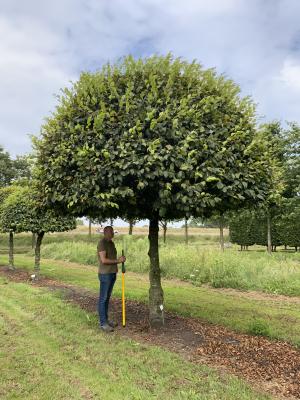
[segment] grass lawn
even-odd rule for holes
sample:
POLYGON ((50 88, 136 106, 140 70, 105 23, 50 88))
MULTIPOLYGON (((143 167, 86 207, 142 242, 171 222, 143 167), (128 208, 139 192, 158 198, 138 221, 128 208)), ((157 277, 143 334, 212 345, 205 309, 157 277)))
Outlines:
MULTIPOLYGON (((169 399, 242 400, 251 399, 256 400, 269 399, 270 397, 257 393, 241 381, 223 374, 221 376, 208 367, 189 363, 177 355, 157 347, 144 345, 115 335, 107 335, 96 330, 96 315, 88 315, 82 310, 64 302, 57 296, 43 288, 38 288, 22 283, 8 282, 0 276, 0 398, 4 400, 20 399, 33 400, 87 399, 114 400, 169 399)), ((69 281, 85 283, 89 280, 91 288, 95 288, 94 271, 77 267, 63 268, 63 264, 43 262, 44 273, 58 277, 64 276, 69 281)), ((31 260, 27 257, 18 257, 16 262, 28 265, 31 260)))
MULTIPOLYGON (((201 318, 216 324, 221 324, 240 332, 254 332, 256 326, 263 324, 267 336, 284 340, 300 347, 300 310, 299 303, 276 301, 276 295, 273 299, 260 299, 241 297, 231 293, 218 292, 206 287, 198 287, 185 282, 163 279, 163 285, 165 296, 165 308, 181 314, 201 318)), ((98 291, 97 267, 61 261, 44 259, 41 263, 41 271, 43 275, 65 282, 89 289, 95 292, 98 291)), ((126 292, 127 298, 144 302, 148 301, 148 289, 149 285, 147 275, 127 272, 126 277, 126 292)), ((32 270, 33 266, 33 259, 27 255, 15 255, 16 266, 32 270)), ((121 280, 118 278, 114 291, 114 296, 121 297, 121 280)), ((7 264, 7 257, 0 256, 1 264, 7 264)))

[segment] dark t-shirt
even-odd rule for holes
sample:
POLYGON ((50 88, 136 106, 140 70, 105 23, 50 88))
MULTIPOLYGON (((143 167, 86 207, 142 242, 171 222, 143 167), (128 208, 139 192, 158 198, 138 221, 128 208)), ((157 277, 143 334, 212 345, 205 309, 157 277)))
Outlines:
POLYGON ((99 252, 104 251, 106 251, 106 258, 111 259, 117 259, 117 251, 114 242, 111 240, 107 240, 106 238, 102 238, 98 243, 97 248, 97 252, 99 263, 99 272, 100 274, 109 273, 116 273, 118 269, 116 264, 103 264, 100 257, 99 252))

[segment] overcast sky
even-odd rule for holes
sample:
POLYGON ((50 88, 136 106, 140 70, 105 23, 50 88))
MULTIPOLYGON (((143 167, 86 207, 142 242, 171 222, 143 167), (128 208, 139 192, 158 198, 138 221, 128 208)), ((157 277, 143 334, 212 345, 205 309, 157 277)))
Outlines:
POLYGON ((251 95, 258 104, 258 112, 261 118, 300 121, 300 0, 116 0, 0 0, 0 144, 13 155, 29 152, 32 146, 28 134, 37 134, 44 117, 54 109, 56 101, 54 95, 71 80, 76 80, 82 70, 96 70, 109 60, 113 61, 125 55, 146 56, 155 53, 164 54, 170 51, 189 60, 196 59, 206 67, 215 67, 219 73, 224 73, 239 84, 244 95, 251 95))

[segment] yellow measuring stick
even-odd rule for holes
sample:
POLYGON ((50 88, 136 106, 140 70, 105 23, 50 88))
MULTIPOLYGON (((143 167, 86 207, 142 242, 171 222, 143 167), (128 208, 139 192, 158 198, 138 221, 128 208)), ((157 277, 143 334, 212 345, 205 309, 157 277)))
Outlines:
MULTIPOLYGON (((122 324, 124 328, 126 324, 126 318, 125 301, 125 266, 123 261, 122 266, 122 324)), ((122 250, 122 256, 124 256, 124 250, 122 250)))

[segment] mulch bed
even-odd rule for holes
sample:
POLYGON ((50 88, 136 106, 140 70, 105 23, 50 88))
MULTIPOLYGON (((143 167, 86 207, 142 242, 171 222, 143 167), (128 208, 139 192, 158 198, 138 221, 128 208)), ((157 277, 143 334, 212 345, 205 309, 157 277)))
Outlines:
MULTIPOLYGON (((143 343, 147 343, 161 346, 182 355, 190 361, 197 363, 204 363, 225 372, 229 372, 246 380, 255 387, 283 399, 300 399, 300 350, 283 341, 272 340, 262 337, 238 333, 222 326, 211 324, 199 319, 180 316, 170 312, 165 312, 165 326, 160 329, 151 329, 148 322, 148 312, 147 305, 134 301, 126 300, 126 327, 119 326, 115 329, 117 333, 143 343)), ((33 285, 46 287, 51 290, 61 289, 65 301, 77 304, 83 309, 89 312, 95 312, 98 298, 95 294, 81 288, 50 279, 41 276, 38 281, 31 281, 30 276, 27 271, 21 270, 12 271, 5 267, 0 267, 0 273, 13 281, 27 282, 33 285)), ((121 321, 121 299, 111 298, 111 312, 115 321, 121 321)))

